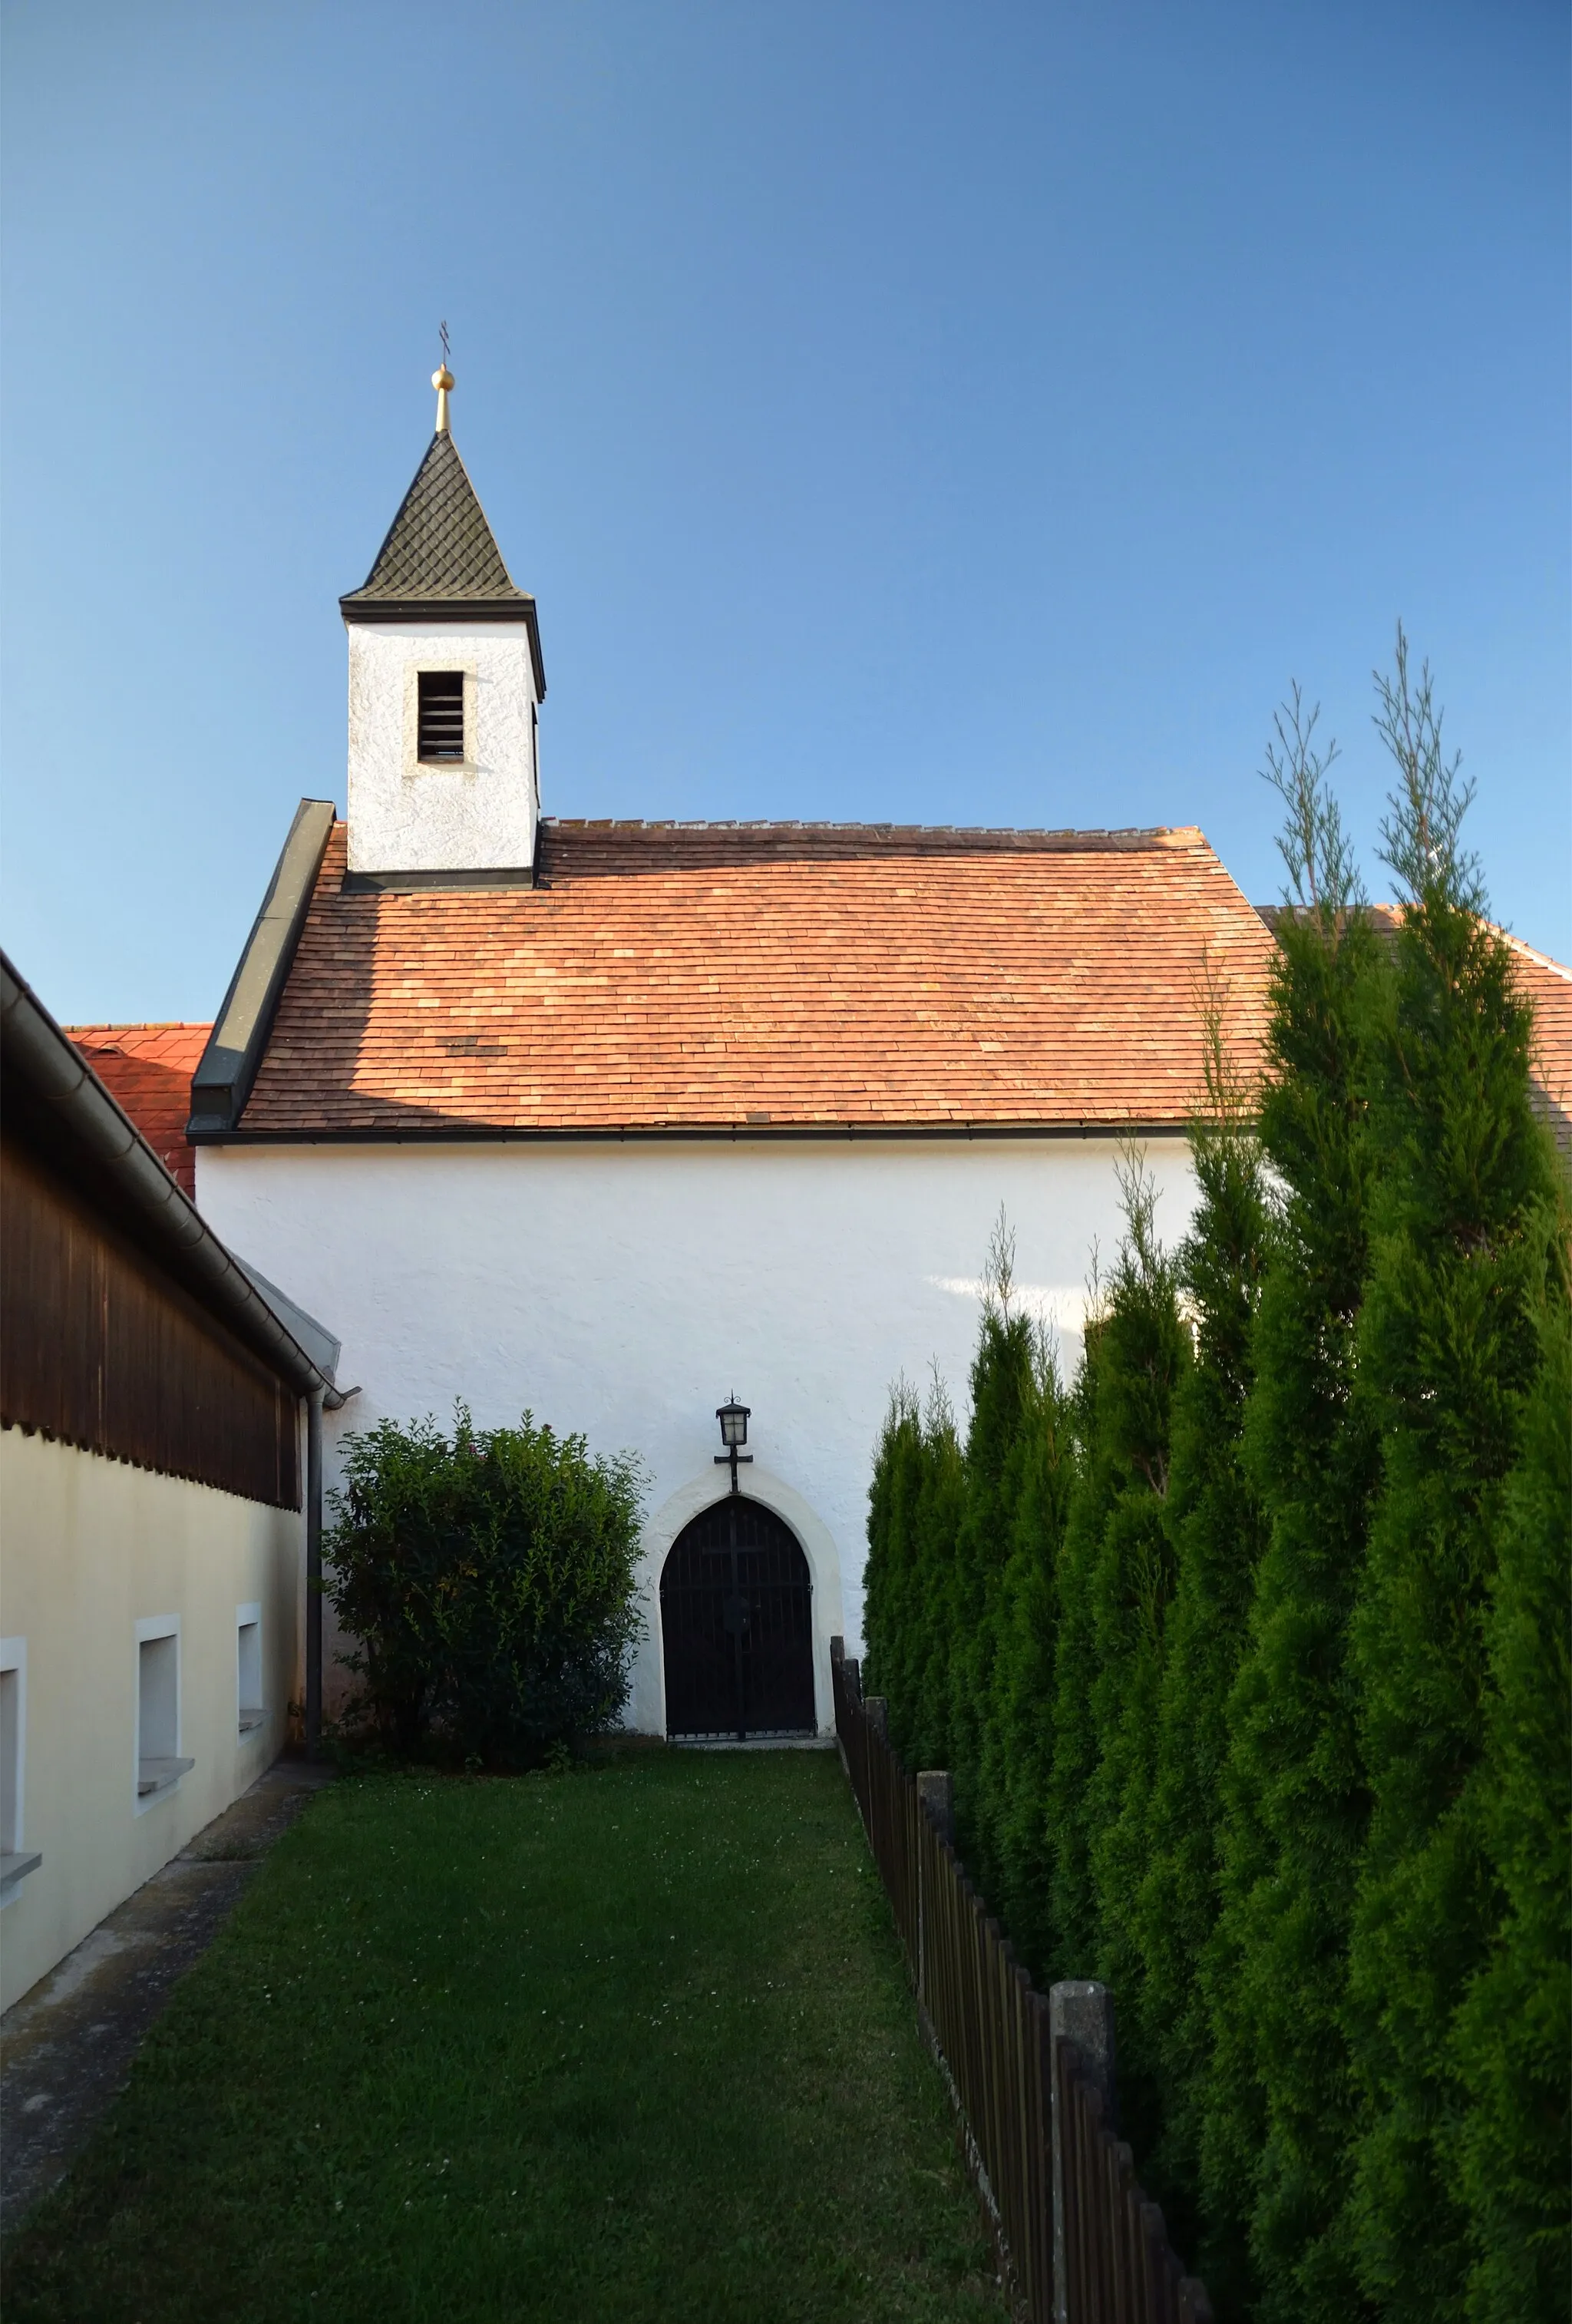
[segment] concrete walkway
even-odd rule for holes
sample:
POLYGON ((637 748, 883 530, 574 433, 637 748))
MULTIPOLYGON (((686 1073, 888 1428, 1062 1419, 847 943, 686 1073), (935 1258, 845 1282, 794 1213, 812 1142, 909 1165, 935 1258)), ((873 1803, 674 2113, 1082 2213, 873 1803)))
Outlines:
POLYGON ((271 1843, 292 1823, 316 1790, 333 1778, 330 1767, 281 1758, 253 1786, 117 1908, 0 2019, 0 2234, 11 2230, 37 2200, 62 2177, 124 2082, 141 2042, 164 2007, 177 1981, 211 1943, 271 1843))

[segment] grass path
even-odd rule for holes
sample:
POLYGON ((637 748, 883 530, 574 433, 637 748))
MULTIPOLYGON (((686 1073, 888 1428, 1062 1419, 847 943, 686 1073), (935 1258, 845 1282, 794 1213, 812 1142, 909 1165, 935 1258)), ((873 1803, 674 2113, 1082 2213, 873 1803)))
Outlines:
POLYGON ((467 1782, 414 1776, 345 1781, 321 1796, 271 1857, 221 1939, 183 1985, 93 2146, 15 2240, 4 2270, 6 2324, 90 2318, 102 2324, 405 2324, 548 2318, 565 2324, 837 2324, 837 2319, 1000 2319, 1004 2313, 936 2073, 919 2040, 887 1908, 836 1757, 827 1753, 648 1753, 565 1776, 467 1782))

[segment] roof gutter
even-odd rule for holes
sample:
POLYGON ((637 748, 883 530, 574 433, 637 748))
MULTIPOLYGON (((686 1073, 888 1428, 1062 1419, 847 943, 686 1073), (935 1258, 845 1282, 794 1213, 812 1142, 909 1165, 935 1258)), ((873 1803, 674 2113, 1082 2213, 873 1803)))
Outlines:
POLYGON ((218 1312, 247 1343, 266 1357, 299 1395, 319 1393, 329 1409, 345 1402, 329 1372, 321 1368, 289 1331, 236 1259, 215 1234, 35 994, 0 951, 0 1056, 8 1072, 14 1071, 80 1150, 106 1175, 142 1224, 180 1263, 218 1312))

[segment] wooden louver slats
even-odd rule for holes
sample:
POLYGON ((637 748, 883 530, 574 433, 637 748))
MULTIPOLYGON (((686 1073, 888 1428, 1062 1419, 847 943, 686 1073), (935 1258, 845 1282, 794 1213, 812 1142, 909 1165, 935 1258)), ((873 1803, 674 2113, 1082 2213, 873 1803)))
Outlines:
POLYGON ((464 673, 423 671, 418 673, 418 756, 421 761, 463 761, 464 754, 464 673))

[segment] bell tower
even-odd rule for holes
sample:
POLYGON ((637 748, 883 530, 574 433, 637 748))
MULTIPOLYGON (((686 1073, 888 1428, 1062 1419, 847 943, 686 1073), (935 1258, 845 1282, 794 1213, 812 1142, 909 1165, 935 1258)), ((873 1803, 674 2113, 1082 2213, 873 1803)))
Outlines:
POLYGON ((448 405, 455 382, 446 364, 432 376, 437 397, 436 431, 363 586, 339 599, 348 637, 348 876, 356 887, 527 885, 532 881, 538 815, 538 713, 546 690, 535 600, 513 585, 450 432, 448 405))

